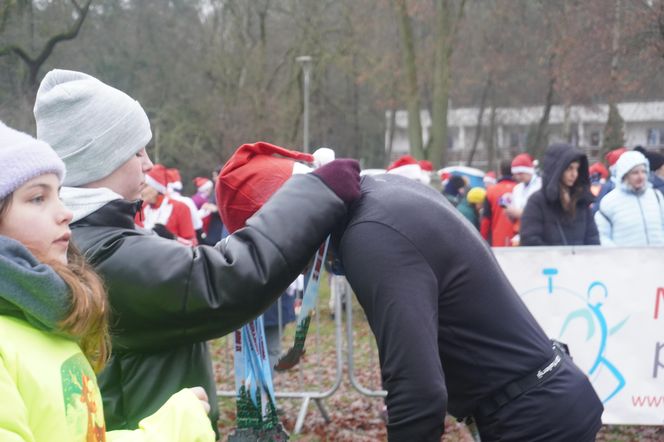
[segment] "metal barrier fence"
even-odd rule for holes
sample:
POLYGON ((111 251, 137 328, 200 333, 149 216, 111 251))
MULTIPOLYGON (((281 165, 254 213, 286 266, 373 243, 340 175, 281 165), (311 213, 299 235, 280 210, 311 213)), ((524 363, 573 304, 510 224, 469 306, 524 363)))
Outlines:
MULTIPOLYGON (((384 391, 375 391, 360 385, 355 374, 354 353, 353 348, 352 305, 354 297, 349 289, 346 295, 346 308, 342 308, 343 301, 342 296, 335 296, 333 304, 334 310, 334 329, 335 367, 332 378, 323 370, 324 366, 321 355, 321 345, 325 337, 321 335, 321 318, 323 310, 320 297, 316 309, 316 313, 312 322, 306 344, 307 360, 313 355, 313 364, 301 361, 294 369, 302 381, 299 385, 307 385, 308 388, 297 391, 278 390, 279 385, 278 378, 283 374, 277 374, 275 381, 275 395, 277 399, 301 399, 302 401, 293 431, 296 435, 301 432, 311 400, 315 403, 325 421, 330 423, 330 417, 323 401, 336 393, 342 383, 344 366, 342 319, 344 309, 347 316, 347 354, 348 372, 350 383, 357 391, 368 396, 378 397, 386 395, 384 391), (312 376, 312 370, 315 383, 309 382, 312 376)), ((218 397, 236 397, 233 382, 233 338, 232 334, 226 337, 223 357, 223 369, 221 387, 217 392, 218 397)), ((281 305, 278 305, 280 341, 284 326, 281 315, 281 305)), ((377 356, 375 356, 375 369, 378 374, 377 356)), ((290 335, 286 341, 290 346, 292 342, 290 335)))

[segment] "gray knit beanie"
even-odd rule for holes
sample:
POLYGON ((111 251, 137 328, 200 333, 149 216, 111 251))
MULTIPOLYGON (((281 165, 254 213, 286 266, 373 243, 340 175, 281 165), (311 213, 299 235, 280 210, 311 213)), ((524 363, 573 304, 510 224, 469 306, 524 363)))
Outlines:
POLYGON ((81 186, 108 176, 144 147, 152 138, 148 117, 138 102, 119 90, 109 86, 89 75, 80 72, 56 69, 47 73, 40 85, 37 95, 34 110, 37 129, 37 138, 50 144, 67 166, 67 174, 64 184, 71 187, 81 186))
POLYGON ((0 178, 0 199, 2 199, 30 180, 38 176, 50 173, 55 173, 61 183, 65 175, 65 165, 47 143, 37 140, 29 135, 10 128, 0 121, 0 178))

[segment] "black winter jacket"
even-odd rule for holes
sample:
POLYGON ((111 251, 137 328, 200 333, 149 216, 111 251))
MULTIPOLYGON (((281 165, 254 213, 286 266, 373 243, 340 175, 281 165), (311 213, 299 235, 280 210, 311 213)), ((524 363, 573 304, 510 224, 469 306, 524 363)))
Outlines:
POLYGON ((550 146, 545 155, 543 163, 542 188, 531 196, 528 200, 521 219, 520 234, 520 245, 525 246, 586 245, 599 245, 599 234, 590 207, 594 199, 590 191, 590 186, 587 157, 580 150, 568 145, 560 144, 550 146), (577 185, 581 187, 582 194, 577 202, 574 218, 570 218, 563 210, 560 200, 560 190, 559 185, 562 174, 573 161, 580 161, 577 185))
MULTIPOLYGON (((554 355, 549 340, 502 272, 489 247, 469 222, 434 189, 399 176, 381 175, 362 178, 362 198, 352 206, 348 226, 339 235, 338 249, 347 277, 366 315, 377 341, 388 410, 388 437, 390 441, 440 441, 446 410, 460 418, 476 412, 479 405, 505 385, 536 371, 554 355)), ((565 359, 564 366, 549 381, 513 400, 490 416, 476 416, 483 441, 565 441, 589 439, 599 429, 602 406, 587 378, 571 361, 565 359)))
POLYGON ((153 413, 173 394, 185 387, 203 385, 209 397, 214 428, 218 417, 215 382, 206 340, 227 334, 262 313, 295 279, 335 224, 347 214, 345 204, 315 175, 298 175, 289 180, 247 223, 246 227, 226 238, 214 247, 200 246, 192 249, 177 242, 146 234, 134 228, 135 204, 124 200, 112 201, 71 226, 74 242, 105 280, 112 309, 111 326, 113 352, 109 363, 99 377, 108 429, 135 428, 139 420, 153 413))

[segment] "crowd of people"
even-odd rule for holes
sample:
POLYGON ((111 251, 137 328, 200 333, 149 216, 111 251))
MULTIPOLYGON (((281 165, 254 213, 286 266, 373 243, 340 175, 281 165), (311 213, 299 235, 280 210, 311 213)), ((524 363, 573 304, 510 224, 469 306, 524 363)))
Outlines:
MULTIPOLYGON (((196 194, 183 197, 180 171, 151 161, 146 148, 152 137, 149 120, 139 102, 88 74, 54 69, 42 79, 35 101, 36 138, 0 124, 0 392, 0 432, 19 440, 103 441, 110 440, 211 441, 217 437, 218 404, 207 340, 226 335, 266 311, 280 297, 303 289, 292 285, 326 237, 331 236, 328 269, 335 274, 338 296, 352 289, 364 310, 378 344, 383 385, 386 390, 389 441, 440 441, 446 412, 477 427, 483 441, 592 441, 600 427, 603 407, 588 380, 558 343, 550 341, 514 290, 493 257, 491 246, 584 245, 646 246, 664 244, 663 155, 641 149, 611 151, 606 159, 609 167, 589 163, 586 155, 576 147, 559 143, 548 147, 539 167, 527 153, 501 163, 497 180, 488 172, 481 186, 454 172, 442 178, 441 192, 432 186, 433 165, 403 156, 379 175, 361 173, 357 160, 325 159, 262 142, 242 145, 210 178, 194 177, 196 194)), ((279 333, 267 319, 269 341, 279 344, 279 333)), ((278 315, 294 320, 292 310, 278 315)), ((272 364, 280 352, 271 350, 272 364)))
POLYGON ((468 182, 460 175, 444 179, 442 192, 453 205, 476 226, 475 218, 468 215, 468 206, 480 199, 484 201, 477 214, 481 220, 479 229, 483 238, 493 247, 593 245, 633 247, 664 245, 664 197, 661 192, 664 181, 664 155, 636 146, 632 151, 624 147, 610 151, 605 157, 607 168, 601 161, 589 165, 587 155, 576 147, 565 144, 554 144, 548 147, 540 164, 525 152, 515 156, 512 161, 504 160, 500 162, 500 176, 495 183, 487 182, 486 189, 469 187, 468 182), (541 166, 537 171, 536 164, 541 166))

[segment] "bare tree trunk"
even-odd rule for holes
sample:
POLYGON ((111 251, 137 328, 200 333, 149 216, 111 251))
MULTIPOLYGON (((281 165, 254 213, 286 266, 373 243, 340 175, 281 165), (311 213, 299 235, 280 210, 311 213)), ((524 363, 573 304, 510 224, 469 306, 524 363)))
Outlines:
POLYGON ((410 17, 407 10, 406 0, 394 0, 399 20, 399 25, 403 49, 403 60, 406 71, 407 92, 408 130, 410 149, 411 154, 420 160, 424 158, 420 112, 419 88, 418 87, 414 41, 410 17))
POLYGON ((388 123, 387 146, 386 151, 387 161, 390 162, 393 148, 393 143, 395 131, 396 119, 396 109, 393 109, 389 111, 390 113, 390 118, 388 123))
MULTIPOLYGON (((359 87, 358 82, 354 81, 352 83, 352 102, 354 119, 353 117, 353 131, 355 143, 352 143, 351 150, 352 148, 351 156, 354 158, 360 158, 360 152, 359 152, 361 143, 360 136, 360 106, 359 87)), ((357 69, 357 59, 355 55, 352 56, 352 70, 354 77, 352 78, 357 78, 358 74, 357 69)))
POLYGON ((555 54, 551 54, 549 61, 549 83, 542 116, 539 121, 534 139, 532 143, 528 148, 529 152, 534 158, 538 159, 545 146, 542 146, 547 143, 550 112, 553 104, 556 80, 554 69, 555 54))
POLYGON ((479 108, 473 143, 467 157, 467 165, 472 166, 473 159, 482 133, 482 124, 484 112, 486 107, 486 103, 489 92, 492 87, 492 73, 490 72, 487 78, 487 81, 483 90, 480 102, 480 106, 479 108))
MULTIPOLYGON (((58 43, 76 38, 88 13, 90 6, 92 0, 87 0, 81 7, 76 1, 72 0, 77 16, 75 22, 66 30, 50 37, 46 42, 37 56, 33 57, 29 55, 30 50, 14 44, 11 44, 4 47, 0 47, 0 57, 5 55, 14 54, 18 56, 24 63, 28 70, 27 79, 27 83, 32 100, 36 94, 38 84, 37 80, 39 71, 42 66, 50 56, 58 43)), ((32 32, 33 21, 31 17, 29 24, 32 32)))
POLYGON ((624 141, 623 121, 616 104, 616 91, 618 87, 618 79, 620 40, 621 30, 622 0, 615 0, 614 20, 612 32, 612 53, 610 77, 611 87, 611 91, 609 95, 609 112, 604 133, 604 140, 600 153, 600 157, 604 157, 607 152, 623 145, 624 141))
POLYGON ((489 132, 486 140, 487 146, 488 170, 496 170, 496 152, 494 140, 496 114, 496 106, 492 96, 491 105, 491 112, 490 117, 489 132))
POLYGON ((448 124, 447 120, 449 97, 450 69, 450 61, 453 51, 457 30, 463 16, 465 8, 465 0, 461 1, 456 16, 452 18, 452 8, 449 0, 436 0, 436 13, 435 30, 436 28, 434 63, 433 94, 431 140, 428 150, 428 158, 436 168, 444 166, 447 158, 448 140, 448 124))

